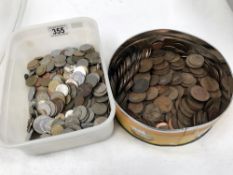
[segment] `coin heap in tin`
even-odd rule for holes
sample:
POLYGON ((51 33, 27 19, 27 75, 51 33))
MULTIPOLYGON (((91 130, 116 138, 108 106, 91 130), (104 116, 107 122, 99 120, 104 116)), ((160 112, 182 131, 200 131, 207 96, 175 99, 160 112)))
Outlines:
POLYGON ((141 53, 136 52, 125 58, 120 65, 117 66, 117 70, 110 79, 113 91, 113 93, 117 94, 117 101, 129 114, 141 122, 159 129, 176 129, 190 127, 203 124, 216 118, 223 112, 230 102, 232 94, 233 82, 230 70, 225 61, 214 60, 199 53, 185 53, 181 54, 164 49, 152 49, 144 48, 141 53))
POLYGON ((28 123, 28 132, 33 133, 31 139, 39 137, 45 137, 79 130, 101 124, 107 119, 110 109, 106 87, 99 54, 95 50, 91 44, 80 45, 79 49, 75 48, 66 48, 62 50, 55 50, 43 57, 38 57, 30 61, 27 66, 29 73, 25 74, 24 76, 27 86, 29 86, 29 92, 28 96, 30 117, 28 123))

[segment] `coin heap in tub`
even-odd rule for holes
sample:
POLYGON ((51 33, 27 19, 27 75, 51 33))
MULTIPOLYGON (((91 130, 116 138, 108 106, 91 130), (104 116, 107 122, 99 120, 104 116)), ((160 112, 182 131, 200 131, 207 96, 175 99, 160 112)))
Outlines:
POLYGON ((221 64, 214 66, 219 66, 218 68, 212 67, 213 62, 199 53, 191 53, 181 57, 178 53, 166 50, 154 50, 148 56, 144 56, 137 64, 135 69, 137 70, 132 79, 129 83, 125 85, 125 91, 127 91, 126 98, 121 102, 118 101, 127 112, 140 121, 150 126, 160 129, 176 129, 190 127, 203 124, 214 119, 222 113, 230 102, 232 91, 233 83, 229 68, 220 67, 221 64))
POLYGON ((89 44, 84 44, 78 48, 66 48, 62 50, 55 50, 45 56, 35 58, 28 63, 27 68, 30 73, 24 74, 26 85, 29 86, 29 94, 28 94, 30 118, 28 122, 28 132, 32 132, 37 134, 37 137, 45 137, 79 130, 97 125, 103 123, 107 118, 110 110, 107 92, 99 54, 95 50, 93 46, 89 44))

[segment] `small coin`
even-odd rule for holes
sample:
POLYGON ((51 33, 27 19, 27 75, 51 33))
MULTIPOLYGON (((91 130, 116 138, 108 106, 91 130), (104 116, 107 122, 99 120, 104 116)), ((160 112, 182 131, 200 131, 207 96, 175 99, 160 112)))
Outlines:
POLYGON ((55 91, 60 92, 64 94, 64 96, 67 96, 69 92, 69 89, 67 85, 63 84, 59 84, 58 86, 57 84, 55 91))
POLYGON ((172 100, 174 100, 178 97, 179 93, 177 89, 178 88, 172 87, 170 85, 169 89, 169 93, 168 97, 172 100))
POLYGON ((94 122, 94 126, 100 125, 100 124, 104 123, 107 119, 107 117, 99 117, 97 118, 96 118, 94 122))
POLYGON ((29 70, 33 70, 37 68, 40 64, 38 60, 37 59, 33 59, 35 60, 30 61, 27 66, 28 71, 29 70))
POLYGON ((189 55, 186 59, 186 63, 189 67, 194 68, 199 68, 203 66, 204 62, 204 57, 202 55, 198 54, 193 54, 189 55))
POLYGON ((102 115, 106 113, 107 112, 107 108, 106 104, 102 103, 94 103, 91 108, 92 108, 93 112, 97 115, 102 115))
POLYGON ((146 100, 151 100, 155 99, 158 95, 159 94, 159 90, 155 87, 151 87, 147 90, 146 95, 146 100))
POLYGON ((145 79, 139 79, 137 80, 136 81, 135 79, 134 84, 132 88, 133 92, 137 92, 140 93, 141 91, 141 93, 146 91, 149 87, 149 81, 145 79))
POLYGON ((52 126, 51 130, 51 134, 54 135, 58 135, 62 133, 63 133, 64 128, 63 127, 63 126, 59 124, 56 124, 52 126))
POLYGON ((42 115, 38 116, 34 121, 33 124, 33 128, 37 133, 42 134, 47 132, 44 130, 44 125, 47 123, 51 122, 53 119, 48 116, 44 115, 42 115))
POLYGON ((143 115, 142 117, 147 121, 150 123, 153 123, 162 121, 161 113, 158 107, 157 107, 152 104, 147 104, 149 105, 146 105, 144 110, 143 115))
POLYGON ((85 100, 83 96, 77 96, 77 98, 76 96, 74 100, 75 106, 80 106, 84 104, 84 100, 85 100))
POLYGON ((189 87, 195 85, 197 81, 192 74, 188 73, 181 73, 182 85, 186 87, 189 87))
POLYGON ((29 79, 26 79, 26 85, 29 86, 34 86, 36 83, 38 79, 38 76, 34 75, 27 78, 29 79))
POLYGON ((79 61, 78 59, 77 66, 81 66, 88 67, 89 63, 87 59, 80 59, 79 61))
POLYGON ((138 103, 141 102, 146 99, 147 94, 143 92, 144 93, 138 93, 133 92, 129 93, 129 94, 128 98, 130 102, 134 103, 138 103))
POLYGON ((200 86, 196 85, 192 87, 190 91, 191 96, 195 99, 202 102, 207 101, 210 97, 209 93, 203 88, 200 86))
POLYGON ((93 86, 91 87, 95 87, 100 80, 100 76, 96 73, 91 73, 86 76, 86 80, 85 81, 90 84, 93 86))
POLYGON ((159 80, 159 76, 157 75, 152 75, 151 77, 150 86, 154 86, 158 84, 159 80))
POLYGON ((128 105, 128 109, 134 113, 137 114, 141 113, 143 111, 144 107, 143 103, 129 103, 128 105))
POLYGON ((152 60, 150 59, 143 59, 142 61, 141 59, 140 65, 139 72, 146 72, 150 71, 153 66, 152 60))
POLYGON ((107 89, 105 84, 101 82, 102 83, 100 83, 95 87, 93 92, 94 96, 98 97, 103 96, 107 93, 107 89))
POLYGON ((57 86, 61 84, 60 81, 56 80, 53 80, 49 82, 48 87, 49 92, 51 92, 51 93, 56 91, 57 86))
POLYGON ((163 112, 167 112, 171 111, 172 107, 173 107, 173 103, 172 102, 168 97, 164 96, 160 96, 154 100, 154 106, 158 106, 162 113, 163 112))
POLYGON ((81 45, 79 49, 80 51, 86 53, 90 52, 94 50, 93 46, 90 44, 83 44, 85 45, 81 45))
POLYGON ((165 130, 169 129, 169 127, 167 123, 165 122, 160 122, 156 124, 155 127, 159 129, 165 130))
POLYGON ((209 76, 207 76, 205 77, 200 79, 200 82, 201 86, 205 88, 206 90, 211 92, 219 90, 219 83, 214 79, 209 76))

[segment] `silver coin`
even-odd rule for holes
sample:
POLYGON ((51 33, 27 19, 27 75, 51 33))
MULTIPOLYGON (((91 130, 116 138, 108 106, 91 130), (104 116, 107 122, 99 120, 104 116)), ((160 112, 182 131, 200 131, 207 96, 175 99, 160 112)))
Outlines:
POLYGON ((78 59, 77 66, 81 66, 88 67, 89 63, 87 59, 80 59, 79 61, 78 59))
POLYGON ((95 117, 95 115, 92 109, 90 108, 88 108, 88 113, 89 115, 86 121, 85 122, 85 123, 89 123, 93 121, 95 117))
POLYGON ((94 122, 94 126, 98 125, 106 121, 108 119, 105 117, 100 117, 96 118, 94 122))
POLYGON ((57 109, 55 105, 52 101, 48 100, 50 101, 47 101, 48 105, 50 106, 51 112, 49 116, 55 116, 57 113, 57 109))
POLYGON ((30 87, 28 95, 28 100, 31 101, 34 97, 36 92, 36 88, 34 87, 30 87))
POLYGON ((46 133, 50 133, 51 131, 52 126, 55 119, 49 118, 51 119, 42 120, 40 126, 41 124, 41 129, 46 133))
MULTIPOLYGON (((66 128, 63 130, 63 134, 73 132, 74 130, 70 128, 66 128)), ((80 128, 81 128, 81 127, 80 126, 80 128)))
POLYGON ((51 107, 50 106, 47 102, 48 101, 42 100, 38 102, 37 105, 37 110, 40 114, 47 115, 47 116, 50 115, 51 111, 51 107))
POLYGON ((33 124, 33 128, 37 133, 42 134, 47 132, 44 130, 44 126, 46 123, 52 121, 50 120, 54 120, 53 119, 46 115, 42 115, 38 116, 34 121, 33 124))
POLYGON ((86 78, 86 82, 91 84, 93 86, 91 87, 95 87, 99 81, 100 79, 100 78, 99 74, 95 73, 91 73, 87 75, 86 78))
POLYGON ((45 100, 49 100, 49 96, 47 92, 41 91, 37 91, 36 96, 36 98, 37 102, 45 100))
POLYGON ((64 51, 64 55, 68 56, 72 56, 73 55, 75 51, 74 48, 66 48, 64 51))
POLYGON ((94 47, 90 44, 84 44, 80 46, 79 49, 80 51, 85 53, 90 52, 94 50, 94 47))
POLYGON ((74 79, 70 78, 68 79, 67 79, 65 83, 70 85, 71 84, 75 86, 76 87, 78 87, 78 85, 76 81, 74 79))
POLYGON ((54 50, 51 52, 51 54, 54 58, 55 57, 61 54, 62 50, 58 49, 54 50))
POLYGON ((66 110, 65 117, 66 118, 68 118, 73 116, 74 111, 72 110, 68 110, 67 112, 66 110))
POLYGON ((65 95, 63 96, 67 96, 69 92, 69 89, 67 85, 63 84, 60 84, 56 87, 56 91, 59 92, 63 93, 65 95))
POLYGON ((50 61, 46 66, 46 71, 49 72, 53 70, 55 66, 55 65, 54 61, 50 61))
POLYGON ((72 73, 74 71, 75 67, 76 66, 71 65, 67 65, 64 67, 64 71, 70 73, 72 73))
POLYGON ((80 121, 82 122, 86 120, 88 116, 88 112, 86 107, 82 105, 80 106, 79 106, 74 109, 76 114, 79 114, 77 116, 80 121), (81 116, 80 114, 81 112, 81 116))
POLYGON ((75 67, 75 68, 73 72, 80 72, 86 76, 88 72, 88 68, 85 66, 79 66, 75 67))
POLYGON ((99 97, 95 97, 95 101, 99 103, 102 103, 108 101, 108 95, 106 95, 99 97))
POLYGON ((81 127, 84 128, 88 128, 93 126, 95 124, 91 123, 81 123, 81 127))
POLYGON ((91 108, 96 115, 102 115, 106 113, 107 112, 107 108, 106 104, 102 103, 94 103, 91 108))
POLYGON ((52 56, 51 55, 47 55, 44 57, 43 58, 40 62, 41 65, 48 65, 52 60, 52 56))
POLYGON ((72 78, 75 82, 76 81, 77 84, 80 85, 84 83, 85 79, 86 76, 81 72, 77 71, 71 74, 71 80, 72 78))

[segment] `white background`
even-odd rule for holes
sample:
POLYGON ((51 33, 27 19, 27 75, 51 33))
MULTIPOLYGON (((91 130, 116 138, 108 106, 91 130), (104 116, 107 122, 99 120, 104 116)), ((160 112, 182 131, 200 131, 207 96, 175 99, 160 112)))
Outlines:
MULTIPOLYGON (((27 155, 18 150, 0 148, 0 175, 6 175, 13 174, 22 175, 33 174, 44 175, 48 174, 52 175, 77 174, 82 175, 91 174, 108 175, 117 174, 132 175, 145 174, 190 174, 209 174, 213 175, 222 174, 226 175, 233 173, 233 107, 232 103, 229 109, 217 123, 204 137, 193 143, 184 146, 172 147, 163 147, 151 145, 138 140, 130 135, 116 122, 114 132, 112 137, 102 142, 69 150, 41 156, 33 156, 27 155)), ((118 46, 128 38, 140 32, 152 29, 165 28, 169 28, 184 31, 202 38, 219 49, 232 67, 233 65, 233 14, 225 0, 145 0, 143 1, 129 0, 42 0, 28 0, 24 17, 21 27, 30 25, 73 17, 82 16, 87 16, 93 18, 98 22, 104 51, 103 56, 107 63, 118 46)))

